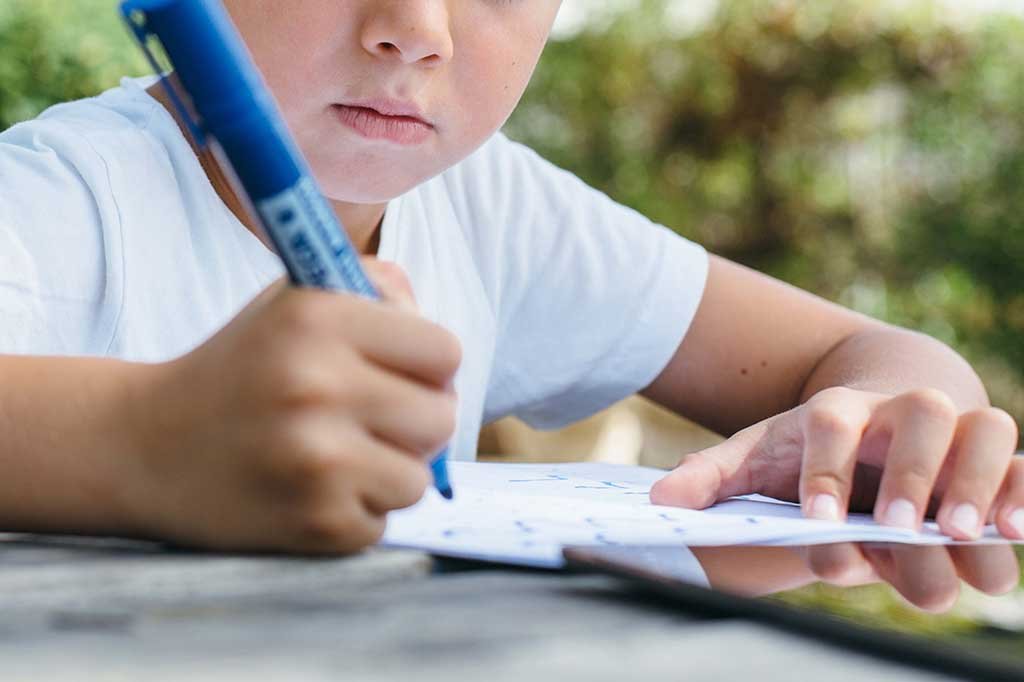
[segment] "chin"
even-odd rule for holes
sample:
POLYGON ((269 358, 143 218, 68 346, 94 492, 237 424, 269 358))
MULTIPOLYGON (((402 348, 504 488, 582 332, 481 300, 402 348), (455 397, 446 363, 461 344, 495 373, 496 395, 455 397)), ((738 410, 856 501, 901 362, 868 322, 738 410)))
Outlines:
MULTIPOLYGON (((388 202, 400 196, 433 177, 433 175, 411 175, 404 173, 399 176, 393 173, 385 173, 383 178, 368 169, 356 172, 336 171, 325 174, 315 173, 326 197, 334 201, 358 204, 378 204, 388 202)), ((344 168, 358 168, 358 164, 343 164, 344 168)))
POLYGON ((350 183, 336 182, 334 183, 322 183, 321 189, 326 197, 333 201, 355 204, 379 204, 386 203, 402 195, 420 183, 415 183, 408 186, 395 187, 393 181, 379 186, 366 186, 364 182, 361 186, 355 187, 350 183))

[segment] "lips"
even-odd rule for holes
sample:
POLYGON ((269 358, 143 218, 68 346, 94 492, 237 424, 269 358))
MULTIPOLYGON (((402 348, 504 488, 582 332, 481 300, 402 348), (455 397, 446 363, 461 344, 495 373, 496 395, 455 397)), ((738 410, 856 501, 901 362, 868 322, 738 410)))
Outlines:
POLYGON ((426 120, 418 108, 413 104, 389 100, 374 101, 334 105, 333 108, 341 123, 366 139, 387 141, 397 144, 408 146, 422 144, 430 138, 435 131, 434 126, 426 120))

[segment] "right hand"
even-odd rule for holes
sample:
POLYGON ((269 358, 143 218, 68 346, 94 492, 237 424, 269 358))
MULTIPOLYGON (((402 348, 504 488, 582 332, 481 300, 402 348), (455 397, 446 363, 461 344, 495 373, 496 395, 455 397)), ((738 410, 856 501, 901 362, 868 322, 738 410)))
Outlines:
POLYGON ((416 503, 431 480, 428 462, 453 436, 457 402, 450 383, 461 361, 461 349, 456 336, 420 316, 405 275, 396 265, 365 257, 362 263, 382 295, 382 302, 347 294, 295 288, 281 280, 268 288, 217 334, 188 355, 155 367, 148 401, 132 409, 142 410, 135 471, 139 493, 134 502, 144 534, 179 543, 224 550, 288 551, 319 554, 355 551, 377 541, 384 531, 386 512, 416 503))

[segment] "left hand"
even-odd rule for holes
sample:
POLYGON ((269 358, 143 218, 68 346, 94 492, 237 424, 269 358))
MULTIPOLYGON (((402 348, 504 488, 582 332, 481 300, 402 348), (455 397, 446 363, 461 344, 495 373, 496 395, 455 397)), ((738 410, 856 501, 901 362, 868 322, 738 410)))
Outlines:
POLYGON ((957 540, 977 539, 985 522, 994 520, 1000 533, 1010 539, 1024 539, 1024 458, 1013 457, 1017 444, 1017 424, 1006 412, 989 406, 960 413, 946 393, 932 389, 917 389, 896 396, 837 387, 823 390, 798 407, 744 429, 720 445, 692 454, 650 490, 652 503, 701 509, 733 495, 756 493, 800 502, 806 517, 843 521, 848 510, 872 511, 879 524, 919 529, 925 514, 933 513, 943 533, 957 540))
POLYGON ((1020 568, 1013 546, 996 544, 943 546, 858 543, 841 543, 795 548, 817 579, 834 585, 847 586, 875 583, 888 583, 911 604, 923 610, 938 613, 949 611, 957 601, 962 581, 979 591, 992 596, 1002 595, 1015 589, 1020 582, 1020 568))

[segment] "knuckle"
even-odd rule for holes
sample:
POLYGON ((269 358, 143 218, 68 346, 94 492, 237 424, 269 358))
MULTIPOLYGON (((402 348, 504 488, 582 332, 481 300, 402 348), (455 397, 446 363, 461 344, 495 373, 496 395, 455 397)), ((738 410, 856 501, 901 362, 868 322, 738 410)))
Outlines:
POLYGON ((808 433, 829 438, 839 438, 853 436, 858 430, 858 425, 853 417, 833 407, 822 404, 807 407, 804 414, 804 425, 808 433))
POLYGON ((1018 426, 1014 418, 1004 410, 997 408, 985 408, 965 413, 960 418, 964 425, 991 433, 1005 435, 1008 441, 1012 442, 1012 447, 1016 447, 1018 436, 1018 426))
POLYGON ((270 471, 284 485, 292 486, 295 491, 310 496, 339 478, 338 474, 351 467, 360 454, 359 446, 353 445, 351 433, 348 429, 338 427, 330 420, 323 419, 319 414, 282 420, 266 439, 265 448, 272 453, 274 464, 270 471))
POLYGON ((957 418, 957 408, 953 401, 945 392, 932 388, 922 388, 908 392, 905 397, 912 410, 925 418, 948 423, 954 422, 957 418))
MULTIPOLYGON (((805 482, 804 486, 808 496, 818 493, 840 494, 848 489, 851 483, 850 479, 841 472, 833 470, 815 469, 808 469, 805 473, 805 482)), ((842 495, 839 495, 840 499, 840 503, 842 503, 842 495)))
POLYGON ((357 504, 354 500, 345 506, 325 505, 315 506, 304 511, 299 520, 297 534, 302 545, 318 552, 335 553, 353 552, 378 541, 383 534, 384 528, 383 519, 359 514, 354 508, 357 504))
POLYGON ((377 260, 382 276, 386 278, 393 284, 406 291, 412 291, 411 281, 405 269, 396 263, 389 261, 383 261, 377 260))
POLYGON ((430 474, 427 468, 410 460, 408 469, 394 483, 396 509, 408 507, 416 503, 422 498, 430 483, 430 474))
POLYGON ((415 296, 410 279, 402 267, 394 263, 372 259, 372 266, 367 270, 373 282, 379 289, 379 294, 383 300, 391 303, 408 300, 416 308, 415 296))
POLYGON ((1004 478, 1002 495, 1004 499, 1004 506, 1008 509, 1013 509, 1024 505, 1024 457, 1017 456, 1014 457, 1004 478))
POLYGON ((854 393, 853 389, 843 386, 832 386, 823 389, 816 393, 810 402, 831 402, 835 400, 846 400, 850 395, 854 393))
POLYGON ((271 418, 267 429, 262 435, 261 442, 256 443, 265 454, 271 463, 279 466, 274 467, 275 471, 279 468, 287 469, 293 461, 295 452, 298 451, 304 437, 303 430, 298 420, 290 417, 284 418, 271 418))
POLYGON ((296 449, 291 468, 296 479, 307 488, 314 488, 337 472, 342 465, 342 458, 323 443, 313 439, 308 439, 304 446, 296 449))
POLYGON ((980 472, 969 469, 957 472, 954 479, 950 483, 943 499, 952 499, 964 502, 971 502, 981 509, 985 509, 991 501, 994 494, 993 484, 984 472, 980 472))
POLYGON ((296 408, 301 409, 325 403, 330 397, 332 390, 324 372, 312 368, 307 361, 298 359, 286 363, 276 378, 276 392, 280 404, 286 408, 296 408))
POLYGON ((451 375, 455 373, 461 364, 463 356, 463 348, 460 339, 454 334, 445 329, 441 328, 437 345, 439 357, 439 361, 446 375, 451 375))
POLYGON ((1009 486, 1024 493, 1024 456, 1017 455, 1013 459, 1006 477, 1009 486))
POLYGON ((337 344, 329 361, 321 361, 307 353, 297 352, 289 359, 282 363, 280 370, 274 378, 273 389, 281 404, 286 408, 303 409, 330 405, 335 408, 351 406, 364 397, 365 368, 355 353, 349 352, 343 344, 337 344))
POLYGON ((341 460, 320 439, 304 434, 280 436, 277 449, 281 452, 275 465, 271 468, 279 486, 289 489, 292 494, 303 499, 314 498, 315 494, 341 465, 341 460))
POLYGON ((280 318, 279 323, 282 329, 298 336, 307 336, 323 326, 324 312, 324 297, 318 292, 297 289, 280 311, 280 318))
POLYGON ((937 471, 937 467, 933 465, 932 461, 925 459, 918 458, 905 463, 893 472, 893 479, 897 489, 906 491, 916 498, 921 499, 927 498, 931 490, 937 471))

